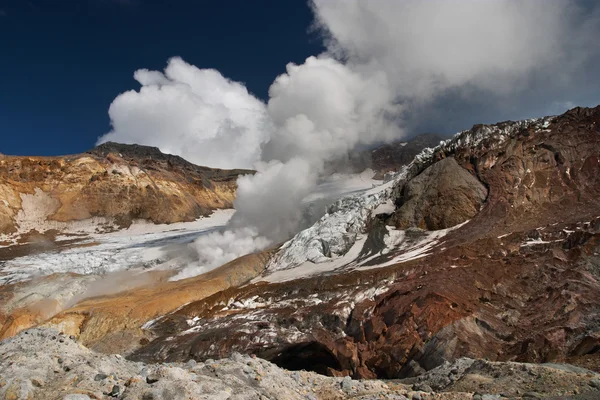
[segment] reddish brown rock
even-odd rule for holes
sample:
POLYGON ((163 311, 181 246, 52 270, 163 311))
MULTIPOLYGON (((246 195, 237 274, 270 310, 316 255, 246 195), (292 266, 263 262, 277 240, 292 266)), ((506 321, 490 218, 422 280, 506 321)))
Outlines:
MULTIPOLYGON (((419 159, 412 165, 408 178, 417 177, 436 162, 453 157, 457 164, 487 187, 489 193, 480 211, 465 224, 438 241, 425 256, 378 269, 352 270, 280 283, 261 282, 238 287, 264 267, 264 260, 243 279, 228 281, 231 270, 222 270, 217 280, 201 277, 157 290, 139 291, 89 300, 56 316, 49 324, 79 335, 85 343, 110 351, 108 343, 117 342, 131 332, 153 339, 132 353, 131 358, 151 361, 220 358, 235 351, 259 355, 289 369, 310 369, 327 374, 393 378, 410 376, 462 356, 506 361, 555 362, 567 361, 593 368, 600 366, 598 341, 600 321, 600 107, 593 109, 574 109, 542 126, 506 122, 492 126, 477 126, 433 151, 430 157, 419 159), (147 320, 175 309, 143 333, 139 327, 147 320)), ((380 255, 370 265, 389 260, 390 255, 380 255)))
POLYGON ((133 354, 132 358, 148 360, 179 360, 223 357, 233 351, 253 353, 291 369, 311 369, 334 375, 350 374, 356 377, 399 377, 413 375, 415 370, 430 369, 443 362, 463 356, 501 360, 548 362, 568 361, 588 366, 599 365, 598 333, 600 328, 600 137, 600 107, 592 109, 574 109, 542 126, 508 123, 491 126, 476 126, 458 139, 435 150, 430 159, 416 160, 409 176, 416 177, 434 162, 452 157, 488 188, 489 193, 481 210, 470 221, 441 240, 427 256, 383 268, 310 278, 275 284, 257 284, 228 290, 185 306, 153 326, 154 340, 133 354), (196 328, 191 329, 188 321, 194 318, 196 328), (482 134, 499 131, 505 136, 482 134))

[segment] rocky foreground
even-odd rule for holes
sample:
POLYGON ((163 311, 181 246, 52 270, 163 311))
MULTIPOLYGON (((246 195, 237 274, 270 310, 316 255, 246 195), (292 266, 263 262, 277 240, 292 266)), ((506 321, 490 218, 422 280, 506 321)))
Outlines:
POLYGON ((53 330, 34 328, 0 343, 0 395, 4 399, 48 399, 79 400, 112 398, 127 399, 345 399, 461 399, 544 398, 597 399, 600 395, 600 375, 585 369, 559 364, 537 364, 492 362, 462 358, 452 363, 446 363, 417 378, 402 381, 354 380, 349 377, 335 378, 304 371, 288 371, 255 356, 236 353, 225 359, 200 362, 150 364, 128 361, 118 354, 110 355, 96 353, 79 344, 75 339, 53 330))

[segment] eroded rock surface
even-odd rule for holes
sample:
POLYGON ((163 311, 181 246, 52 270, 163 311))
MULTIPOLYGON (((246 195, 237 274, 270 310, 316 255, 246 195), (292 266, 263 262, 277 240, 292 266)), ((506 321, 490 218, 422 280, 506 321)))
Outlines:
POLYGON ((54 330, 32 329, 0 343, 0 396, 5 399, 42 398, 52 400, 76 400, 113 398, 126 399, 232 399, 325 400, 352 399, 373 400, 382 398, 394 400, 420 399, 424 400, 495 399, 506 397, 517 399, 558 396, 568 399, 593 399, 600 394, 600 375, 584 369, 559 364, 541 365, 510 363, 498 363, 462 358, 451 364, 447 363, 416 379, 400 381, 354 380, 347 376, 334 378, 304 371, 288 371, 257 357, 234 353, 229 358, 199 362, 149 364, 129 361, 117 354, 98 354, 77 343, 73 338, 54 330))
MULTIPOLYGON (((289 368, 310 368, 332 375, 394 378, 411 376, 464 356, 500 361, 569 362, 595 369, 600 368, 600 285, 599 281, 600 257, 600 107, 592 109, 574 109, 559 117, 475 127, 419 155, 408 169, 405 181, 398 184, 396 193, 419 177, 431 166, 439 162, 461 169, 488 188, 487 196, 473 179, 475 198, 486 200, 478 212, 469 214, 469 222, 429 243, 420 241, 430 233, 411 229, 397 235, 400 241, 389 251, 371 255, 368 267, 350 263, 324 275, 269 284, 263 283, 230 289, 179 309, 150 327, 155 339, 131 355, 138 360, 179 360, 224 357, 234 351, 253 353, 289 368), (410 241, 425 244, 426 252, 405 244, 410 241)), ((395 211, 378 215, 376 221, 392 224, 395 211)), ((367 224, 367 231, 377 225, 367 224)))
POLYGON ((263 360, 237 354, 228 359, 213 361, 150 365, 126 360, 118 355, 102 355, 85 348, 71 338, 56 331, 39 329, 33 329, 0 343, 0 397, 7 399, 41 398, 46 399, 103 399, 107 398, 136 399, 312 399, 374 398, 384 394, 400 400, 406 398, 383 382, 377 381, 363 382, 329 378, 314 373, 285 371, 270 363, 263 360))
POLYGON ((431 230, 445 229, 462 223, 475 216, 479 211, 487 196, 487 188, 473 175, 459 165, 453 157, 448 157, 430 166, 403 186, 396 200, 397 209, 392 218, 393 223, 400 228, 416 227, 431 230))
POLYGON ((112 228, 129 225, 133 219, 144 219, 157 223, 169 223, 194 220, 216 209, 231 208, 235 194, 237 176, 253 171, 237 170, 221 170, 198 166, 188 162, 179 157, 161 153, 158 149, 145 146, 105 143, 87 153, 72 156, 56 157, 0 156, 0 233, 9 234, 18 231, 24 234, 31 231, 63 230, 69 227, 68 223, 96 218, 93 222, 100 230, 104 224, 112 228))

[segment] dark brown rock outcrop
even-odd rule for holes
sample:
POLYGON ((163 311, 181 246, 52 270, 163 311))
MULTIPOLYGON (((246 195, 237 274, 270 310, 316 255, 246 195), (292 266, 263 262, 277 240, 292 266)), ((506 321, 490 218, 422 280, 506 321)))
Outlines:
POLYGON ((459 166, 453 157, 448 157, 427 168, 417 176, 409 181, 400 189, 396 202, 397 209, 392 217, 391 222, 400 228, 417 227, 430 230, 437 230, 451 227, 462 223, 476 215, 487 197, 487 189, 479 180, 465 169, 459 166))

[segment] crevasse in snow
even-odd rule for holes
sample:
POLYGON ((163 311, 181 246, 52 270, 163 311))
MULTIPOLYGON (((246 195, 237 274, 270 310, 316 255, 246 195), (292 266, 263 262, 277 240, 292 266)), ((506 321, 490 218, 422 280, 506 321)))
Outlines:
POLYGON ((280 250, 270 262, 267 268, 271 272, 293 268, 307 261, 318 263, 327 261, 344 254, 351 248, 356 241, 358 236, 365 231, 373 210, 386 203, 390 198, 392 189, 397 182, 403 178, 406 172, 405 167, 393 180, 358 195, 349 196, 338 200, 327 208, 326 214, 312 226, 300 232, 282 246, 280 250))

